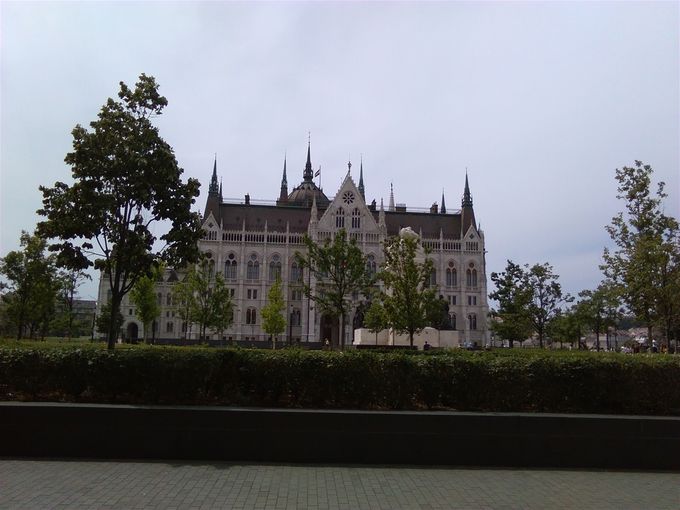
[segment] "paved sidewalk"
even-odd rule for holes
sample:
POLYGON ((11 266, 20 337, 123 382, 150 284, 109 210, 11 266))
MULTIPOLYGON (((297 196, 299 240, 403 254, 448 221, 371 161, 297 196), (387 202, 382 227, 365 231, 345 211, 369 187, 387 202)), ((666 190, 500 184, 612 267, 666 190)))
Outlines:
POLYGON ((333 466, 167 462, 126 462, 0 459, 0 509, 205 509, 214 508, 237 509, 390 509, 538 509, 655 510, 680 508, 680 473, 533 470, 428 468, 395 466, 333 466))

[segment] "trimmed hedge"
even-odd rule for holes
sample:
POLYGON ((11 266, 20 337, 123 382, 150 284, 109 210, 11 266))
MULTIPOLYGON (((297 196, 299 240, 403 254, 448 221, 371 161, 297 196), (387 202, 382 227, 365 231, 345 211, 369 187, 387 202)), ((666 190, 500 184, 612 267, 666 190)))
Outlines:
POLYGON ((99 345, 1 342, 0 347, 0 399, 143 404, 195 404, 309 408, 380 409, 450 409, 463 411, 538 412, 680 415, 680 357, 668 355, 634 355, 513 349, 485 352, 449 351, 379 353, 367 351, 332 352, 293 350, 268 351, 233 348, 222 349, 191 347, 124 346, 110 352, 99 345))

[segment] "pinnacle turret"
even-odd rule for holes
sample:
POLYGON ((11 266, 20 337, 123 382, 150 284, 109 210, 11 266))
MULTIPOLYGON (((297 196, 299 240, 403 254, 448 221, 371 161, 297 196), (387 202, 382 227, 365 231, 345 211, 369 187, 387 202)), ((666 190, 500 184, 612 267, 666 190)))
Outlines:
POLYGON ((214 165, 211 180, 209 187, 209 195, 213 195, 218 196, 219 194, 219 186, 217 178, 216 156, 215 155, 214 165))
POLYGON ((444 194, 444 190, 442 190, 441 207, 440 211, 442 215, 443 214, 446 214, 445 198, 444 194))
POLYGON ((473 207, 473 202, 469 187, 467 171, 466 172, 465 183, 464 194, 462 200, 462 207, 473 207))
POLYGON ((391 211, 395 211, 395 206, 393 189, 393 185, 391 182, 390 187, 390 194, 388 210, 391 211))
POLYGON ((358 189, 361 195, 365 202, 365 192, 363 178, 363 157, 361 157, 360 168, 360 175, 358 189))
POLYGON ((279 202, 287 202, 288 196, 287 171, 286 169, 287 165, 287 158, 284 154, 284 159, 283 172, 281 184, 279 202))
POLYGON ((311 144, 311 140, 309 140, 308 143, 307 159, 304 171, 303 176, 304 181, 312 181, 314 174, 312 169, 310 148, 311 144))

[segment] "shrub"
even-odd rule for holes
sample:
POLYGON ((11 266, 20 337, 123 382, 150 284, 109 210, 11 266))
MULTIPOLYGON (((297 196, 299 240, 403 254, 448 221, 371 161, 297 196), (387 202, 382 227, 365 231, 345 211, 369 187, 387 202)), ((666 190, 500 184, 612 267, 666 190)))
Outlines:
POLYGON ((0 342, 0 399, 6 399, 145 404, 191 404, 323 408, 384 409, 449 409, 465 411, 505 411, 680 415, 680 357, 665 355, 626 355, 601 353, 501 350, 488 352, 440 351, 417 354, 409 351, 380 352, 368 351, 329 352, 288 349, 277 351, 230 348, 138 346, 122 346, 111 352, 97 344, 18 342, 0 342))

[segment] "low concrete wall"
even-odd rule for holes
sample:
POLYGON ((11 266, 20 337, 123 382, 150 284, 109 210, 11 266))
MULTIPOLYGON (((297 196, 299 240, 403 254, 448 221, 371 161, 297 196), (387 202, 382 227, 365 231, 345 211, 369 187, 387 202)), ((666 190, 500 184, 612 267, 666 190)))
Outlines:
POLYGON ((116 406, 104 405, 1 402, 0 407, 0 456, 17 456, 140 459, 182 459, 270 462, 395 464, 636 469, 680 469, 680 418, 664 417, 529 414, 523 413, 385 412, 221 408, 217 407, 116 406))

